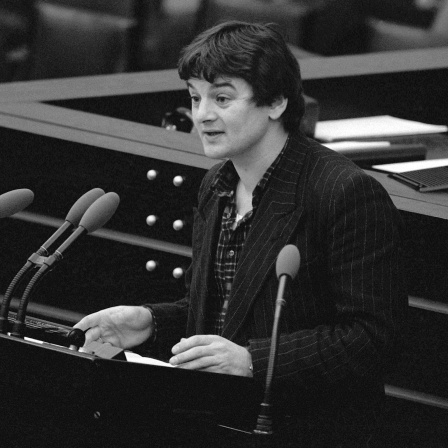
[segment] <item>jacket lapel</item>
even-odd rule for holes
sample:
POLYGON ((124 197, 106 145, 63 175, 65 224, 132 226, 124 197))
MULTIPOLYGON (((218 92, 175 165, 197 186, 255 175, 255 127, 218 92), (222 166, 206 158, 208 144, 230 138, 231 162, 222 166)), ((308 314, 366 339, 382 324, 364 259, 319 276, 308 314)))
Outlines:
POLYGON ((218 240, 219 227, 222 211, 222 201, 215 196, 211 196, 205 201, 200 204, 198 210, 195 214, 195 227, 199 230, 194 233, 197 240, 193 242, 193 248, 198 248, 193 255, 199 258, 196 261, 191 285, 192 293, 198 299, 190 301, 191 310, 195 320, 195 327, 191 329, 197 334, 203 334, 205 329, 205 325, 207 313, 206 307, 209 299, 213 295, 212 286, 214 252, 216 246, 214 242, 218 240))
POLYGON ((276 258, 282 247, 288 243, 292 234, 303 218, 304 212, 301 196, 297 190, 306 152, 304 142, 292 138, 279 165, 273 173, 269 183, 269 187, 261 200, 240 258, 234 281, 223 331, 223 336, 231 340, 235 338, 239 330, 244 324, 253 303, 262 292, 264 284, 269 274, 275 267, 276 258))

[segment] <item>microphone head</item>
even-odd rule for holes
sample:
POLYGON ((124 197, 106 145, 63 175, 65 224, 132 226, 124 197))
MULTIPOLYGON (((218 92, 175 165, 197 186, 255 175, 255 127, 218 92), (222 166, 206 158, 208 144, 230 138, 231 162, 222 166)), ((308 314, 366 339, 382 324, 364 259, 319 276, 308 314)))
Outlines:
POLYGON ((70 345, 74 345, 78 348, 83 346, 85 342, 85 332, 78 328, 73 328, 66 336, 69 341, 70 345))
POLYGON ((29 206, 33 202, 34 198, 34 194, 31 190, 27 189, 17 189, 0 195, 0 218, 9 217, 22 210, 29 206))
POLYGON ((119 204, 120 200, 119 196, 113 192, 109 192, 97 199, 87 210, 81 219, 79 225, 86 229, 89 234, 106 224, 115 212, 119 204))
POLYGON ((89 207, 99 198, 105 194, 104 190, 100 188, 94 188, 79 198, 73 205, 66 216, 65 220, 71 223, 74 227, 78 226, 81 219, 89 207))
POLYGON ((298 248, 294 245, 290 244, 283 247, 279 254, 277 258, 276 265, 276 272, 278 279, 283 275, 287 275, 293 279, 295 278, 298 272, 300 264, 300 254, 298 248))

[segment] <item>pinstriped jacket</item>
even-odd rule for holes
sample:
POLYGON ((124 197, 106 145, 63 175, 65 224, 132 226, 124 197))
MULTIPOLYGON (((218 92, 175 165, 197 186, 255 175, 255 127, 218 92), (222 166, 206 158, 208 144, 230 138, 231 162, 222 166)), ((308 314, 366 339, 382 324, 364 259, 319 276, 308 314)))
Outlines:
MULTIPOLYGON (((255 378, 263 382, 266 374, 278 282, 275 271, 275 261, 280 250, 287 244, 295 244, 301 253, 301 265, 296 279, 289 283, 286 293, 287 307, 283 310, 276 374, 279 384, 293 384, 296 390, 313 391, 356 383, 366 384, 373 378, 378 379, 382 363, 399 338, 407 306, 407 298, 403 286, 400 253, 401 219, 389 196, 380 184, 346 158, 296 132, 291 137, 282 160, 274 171, 256 212, 237 267, 222 336, 248 348, 252 356, 255 378)), ((186 298, 173 304, 153 305, 158 327, 158 340, 164 340, 169 350, 181 337, 204 333, 208 302, 214 291, 213 263, 224 203, 210 188, 221 163, 205 174, 200 190, 193 231, 193 253, 192 264, 186 275, 188 291, 186 298)))

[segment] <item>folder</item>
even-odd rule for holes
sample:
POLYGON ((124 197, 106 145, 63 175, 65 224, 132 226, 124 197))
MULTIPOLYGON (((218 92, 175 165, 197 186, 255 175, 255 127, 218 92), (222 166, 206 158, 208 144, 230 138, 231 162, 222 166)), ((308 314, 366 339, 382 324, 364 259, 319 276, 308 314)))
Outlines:
POLYGON ((442 167, 437 167, 390 174, 390 177, 394 178, 416 189, 421 192, 428 192, 448 189, 448 166, 440 166, 442 167))

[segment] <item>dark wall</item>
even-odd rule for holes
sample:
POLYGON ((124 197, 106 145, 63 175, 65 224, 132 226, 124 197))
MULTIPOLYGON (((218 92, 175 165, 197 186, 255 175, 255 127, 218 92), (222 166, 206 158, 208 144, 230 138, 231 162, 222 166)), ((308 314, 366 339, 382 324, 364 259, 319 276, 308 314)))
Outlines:
MULTIPOLYGON (((305 93, 317 99, 320 105, 320 120, 338 119, 376 115, 391 115, 402 118, 437 124, 448 124, 448 104, 443 99, 446 95, 446 87, 448 83, 448 69, 444 68, 424 71, 420 70, 404 72, 371 74, 359 76, 349 76, 341 78, 316 79, 304 81, 305 93)), ((408 56, 412 58, 412 53, 408 56)))
MULTIPOLYGON (((190 258, 181 250, 182 256, 150 248, 145 239, 171 243, 188 250, 191 244, 191 228, 192 210, 196 200, 196 193, 204 171, 196 168, 175 166, 171 163, 57 139, 1 128, 0 133, 0 165, 4 168, 0 181, 0 193, 19 188, 30 188, 35 194, 35 201, 25 211, 63 220, 74 202, 83 194, 93 188, 99 187, 107 192, 114 191, 120 196, 120 204, 115 214, 104 228, 119 232, 128 237, 143 238, 143 245, 127 244, 87 235, 80 238, 65 254, 65 259, 41 281, 32 300, 85 313, 121 303, 140 303, 147 301, 173 300, 181 297, 184 291, 183 279, 173 279, 172 272, 175 267, 187 268, 190 258), (181 231, 174 231, 172 224, 175 219, 183 219, 187 224, 181 231), (155 260, 159 263, 155 272, 148 272, 145 267, 147 260, 155 260), (146 216, 154 214, 160 218, 152 228, 146 224, 146 216), (183 175, 185 184, 176 188, 172 182, 174 175, 183 175), (154 181, 148 180, 146 172, 153 168, 160 173, 154 181)), ((1 294, 31 253, 37 250, 56 229, 15 219, 3 219, 0 223, 3 250, 1 255, 2 273, 0 277, 1 294)))

